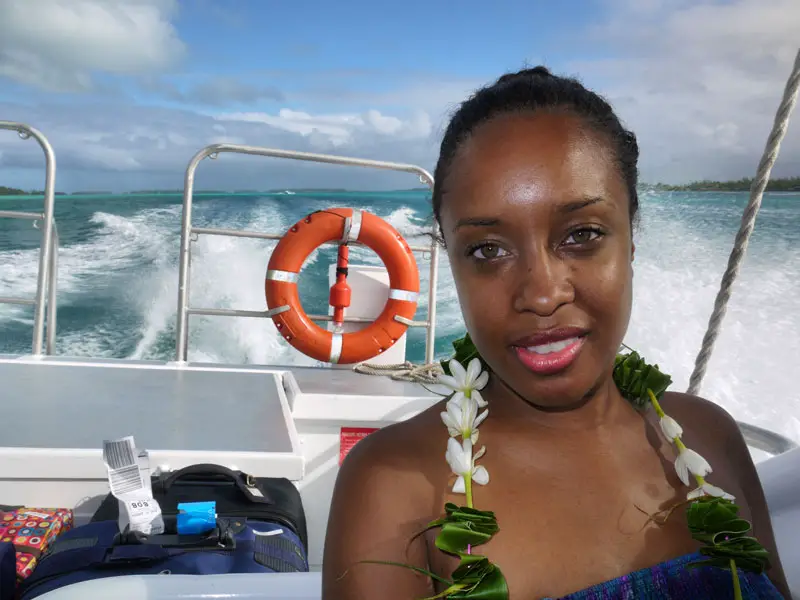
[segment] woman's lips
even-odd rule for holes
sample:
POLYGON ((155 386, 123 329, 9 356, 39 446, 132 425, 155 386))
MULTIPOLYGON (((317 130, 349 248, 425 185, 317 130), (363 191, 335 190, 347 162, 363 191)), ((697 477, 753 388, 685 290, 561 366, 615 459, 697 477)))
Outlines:
POLYGON ((517 356, 524 366, 536 374, 549 375, 557 373, 565 369, 575 361, 585 342, 586 333, 565 337, 554 332, 550 334, 529 337, 526 345, 515 344, 514 349, 517 356), (531 344, 530 341, 537 341, 542 340, 538 343, 531 344))

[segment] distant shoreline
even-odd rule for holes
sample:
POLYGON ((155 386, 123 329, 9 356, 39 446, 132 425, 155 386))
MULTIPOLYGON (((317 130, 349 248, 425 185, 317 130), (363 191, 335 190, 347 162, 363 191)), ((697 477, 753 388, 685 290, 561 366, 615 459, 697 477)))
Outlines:
MULTIPOLYGON (((704 180, 682 185, 672 185, 660 183, 642 186, 647 189, 658 191, 674 191, 685 192, 689 191, 704 192, 749 192, 751 188, 753 180, 752 178, 741 178, 743 179, 732 181, 716 181, 704 180)), ((800 192, 800 177, 791 177, 789 178, 775 178, 768 181, 765 192, 800 192)))
MULTIPOLYGON (((342 188, 291 188, 258 190, 252 189, 228 190, 195 190, 195 195, 230 195, 234 194, 247 195, 269 194, 274 195, 341 193, 382 193, 429 192, 429 187, 391 190, 349 190, 342 188)), ((675 192, 750 192, 753 178, 743 178, 735 181, 714 181, 708 180, 698 181, 687 184, 676 185, 659 183, 653 184, 643 183, 639 185, 642 190, 675 192)), ((136 190, 127 192, 116 193, 109 191, 97 191, 55 192, 56 196, 133 196, 182 195, 184 190, 136 190)), ((771 179, 766 186, 766 192, 800 192, 800 176, 796 177, 771 179)), ((27 191, 16 188, 0 186, 0 198, 23 197, 41 197, 45 193, 40 190, 27 191)))

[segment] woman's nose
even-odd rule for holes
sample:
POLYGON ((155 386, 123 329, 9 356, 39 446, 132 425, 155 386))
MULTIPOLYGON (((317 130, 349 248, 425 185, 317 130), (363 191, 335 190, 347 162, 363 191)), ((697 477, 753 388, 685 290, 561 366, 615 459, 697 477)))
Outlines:
POLYGON ((536 250, 530 252, 519 265, 516 276, 515 291, 513 299, 513 308, 518 312, 532 312, 541 317, 551 316, 561 305, 571 303, 574 299, 574 287, 571 281, 569 266, 551 252, 544 250, 536 250))

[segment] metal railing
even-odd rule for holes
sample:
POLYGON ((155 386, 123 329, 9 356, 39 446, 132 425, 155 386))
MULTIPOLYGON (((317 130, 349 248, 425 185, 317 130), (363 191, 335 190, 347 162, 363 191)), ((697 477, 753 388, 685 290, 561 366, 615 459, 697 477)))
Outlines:
MULTIPOLYGON (((188 345, 188 315, 227 316, 261 318, 269 318, 269 311, 255 311, 193 307, 188 307, 192 235, 210 235, 275 240, 279 240, 283 235, 250 231, 192 226, 192 200, 195 172, 203 158, 215 158, 221 153, 234 153, 408 172, 418 175, 422 183, 433 186, 433 177, 424 169, 414 165, 228 144, 215 144, 202 149, 190 160, 185 176, 179 269, 179 284, 177 334, 177 360, 184 363, 187 359, 188 345)), ((0 296, 0 304, 34 306, 33 356, 41 356, 43 345, 47 355, 53 354, 55 348, 57 317, 57 281, 59 238, 54 216, 55 154, 49 142, 40 131, 21 123, 0 120, 0 130, 16 131, 22 139, 34 138, 44 150, 46 166, 43 212, 0 211, 0 218, 24 219, 43 224, 36 294, 34 299, 0 296)), ((430 253, 430 273, 428 315, 426 321, 414 321, 411 326, 426 328, 425 362, 430 363, 434 357, 436 302, 436 291, 438 279, 438 246, 434 235, 430 246, 410 246, 412 251, 430 253)), ((737 422, 748 445, 774 455, 781 454, 797 447, 796 443, 783 435, 743 422, 737 422)), ((331 321, 330 315, 308 315, 312 320, 331 321)), ((347 317, 345 321, 367 323, 370 319, 347 317)), ((435 223, 433 233, 437 233, 435 223)))
MULTIPOLYGON (((233 153, 350 166, 406 172, 418 175, 421 182, 433 187, 433 178, 427 170, 415 165, 294 151, 228 144, 215 144, 203 148, 190 160, 185 175, 179 264, 178 307, 176 333, 176 361, 186 363, 188 354, 188 315, 226 316, 260 318, 271 318, 271 311, 251 311, 232 309, 189 307, 189 288, 191 261, 191 243, 196 235, 213 235, 274 240, 281 240, 282 234, 202 227, 192 227, 192 207, 195 172, 200 162, 207 157, 213 159, 222 153, 233 153)), ((430 253, 430 265, 428 313, 426 321, 412 321, 409 326, 426 328, 425 361, 432 362, 434 358, 436 303, 436 293, 438 278, 438 245, 436 241, 436 225, 434 223, 430 246, 411 246, 412 251, 430 253)), ((318 321, 331 321, 331 316, 311 314, 308 318, 318 321)), ((346 317, 345 322, 370 322, 369 319, 346 317)))
POLYGON ((44 336, 45 317, 47 325, 46 354, 54 353, 56 330, 57 294, 56 286, 59 239, 54 217, 55 174, 56 168, 55 154, 49 142, 43 134, 36 129, 22 123, 7 121, 0 121, 0 130, 16 131, 22 140, 35 139, 44 152, 46 165, 43 213, 19 211, 0 211, 0 218, 10 218, 32 220, 35 228, 41 222, 42 239, 40 249, 35 299, 10 297, 0 297, 0 304, 30 305, 34 307, 34 318, 32 348, 32 355, 42 356, 42 348, 45 343, 44 336))
POLYGON ((797 443, 787 437, 773 431, 766 429, 741 421, 736 421, 748 446, 764 451, 771 455, 779 455, 799 447, 797 443))

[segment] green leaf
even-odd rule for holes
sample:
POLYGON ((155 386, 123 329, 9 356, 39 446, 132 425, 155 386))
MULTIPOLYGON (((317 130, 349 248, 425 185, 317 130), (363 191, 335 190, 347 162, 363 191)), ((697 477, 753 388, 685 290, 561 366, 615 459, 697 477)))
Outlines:
POLYGON ((698 499, 687 507, 687 521, 693 538, 705 544, 699 551, 708 559, 691 563, 693 566, 710 565, 729 570, 732 559, 738 568, 760 574, 769 567, 769 552, 753 537, 745 536, 751 530, 751 524, 739 516, 739 507, 730 500, 706 496, 698 499))
POLYGON ((739 507, 728 500, 717 498, 706 500, 699 500, 691 504, 687 510, 687 518, 690 531, 695 539, 708 543, 718 543, 728 537, 741 536, 748 532, 751 527, 750 523, 738 516, 739 507))
POLYGON ((690 530, 693 534, 700 533, 716 534, 727 529, 737 530, 736 521, 744 521, 738 516, 739 507, 731 501, 723 498, 705 496, 690 504, 687 509, 687 520, 690 530))
POLYGON ((428 570, 408 564, 391 561, 369 560, 358 561, 361 563, 378 564, 403 567, 425 575, 448 586, 444 591, 422 600, 436 600, 441 598, 454 599, 489 600, 508 600, 509 594, 506 581, 501 571, 484 556, 474 554, 458 553, 461 559, 459 565, 453 573, 452 581, 443 578, 428 570))
POLYGON ((508 590, 506 581, 500 569, 489 561, 487 557, 472 552, 473 548, 489 541, 499 530, 494 512, 461 506, 448 502, 445 506, 445 516, 429 523, 425 530, 442 527, 434 542, 439 549, 459 557, 460 561, 452 576, 452 582, 447 589, 433 597, 425 600, 432 600, 440 598, 455 599, 492 600, 508 600, 508 590))
POLYGON ((455 352, 454 356, 448 359, 441 361, 441 365, 446 375, 452 375, 449 366, 449 361, 454 359, 466 368, 471 360, 477 357, 480 361, 483 369, 487 370, 488 366, 479 354, 477 349, 471 339, 469 333, 466 333, 464 337, 457 339, 452 342, 455 352))
POLYGON ((488 560, 485 556, 460 553, 461 560, 459 565, 453 573, 454 585, 461 586, 446 598, 453 600, 460 599, 483 600, 508 600, 509 594, 506 580, 499 568, 488 560))
POLYGON ((744 537, 726 541, 710 546, 706 546, 700 549, 700 553, 710 558, 706 561, 718 567, 730 570, 730 560, 734 560, 737 567, 745 571, 761 574, 769 567, 769 553, 754 537, 744 537))
POLYGON ((627 354, 618 354, 615 360, 615 365, 613 371, 613 379, 623 397, 640 409, 647 407, 649 403, 648 388, 659 400, 672 382, 672 377, 660 371, 657 365, 649 365, 635 350, 627 354))
POLYGON ((458 554, 467 550, 469 546, 477 546, 488 542, 499 530, 494 512, 484 511, 468 507, 460 507, 452 503, 446 503, 445 508, 446 515, 442 518, 429 523, 426 529, 441 527, 441 532, 437 535, 435 543, 439 549, 452 554, 458 554))

